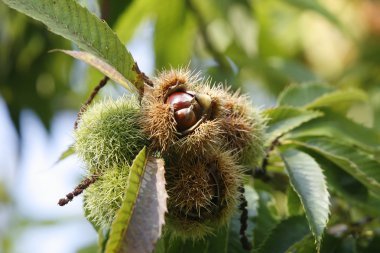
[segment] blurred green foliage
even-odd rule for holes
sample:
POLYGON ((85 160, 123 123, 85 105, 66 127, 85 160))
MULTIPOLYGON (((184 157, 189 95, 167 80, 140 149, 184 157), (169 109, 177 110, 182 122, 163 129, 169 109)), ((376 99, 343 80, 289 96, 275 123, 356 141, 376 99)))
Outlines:
MULTIPOLYGON (((158 2, 150 0, 128 1, 111 1, 103 0, 98 3, 98 8, 103 10, 103 16, 124 42, 130 41, 143 22, 148 22, 154 28, 154 57, 150 60, 154 61, 157 69, 191 65, 194 68, 212 76, 215 81, 227 81, 235 89, 240 88, 247 91, 261 90, 260 96, 277 96, 288 84, 317 80, 322 80, 340 87, 358 87, 367 90, 370 95, 371 109, 367 111, 366 123, 380 128, 380 119, 371 115, 380 115, 380 94, 378 69, 380 65, 379 54, 380 50, 379 5, 377 1, 356 1, 340 0, 335 2, 298 0, 278 1, 274 0, 258 1, 241 0, 237 1, 203 1, 195 0, 158 2)), ((71 47, 67 41, 48 32, 44 26, 8 8, 0 2, 1 39, 0 43, 0 93, 6 101, 14 123, 18 127, 20 111, 28 108, 34 110, 47 127, 54 112, 60 109, 77 108, 95 84, 98 75, 91 71, 74 71, 73 61, 68 57, 54 53, 47 53, 50 49, 71 47), (94 78, 84 78, 86 72, 94 78), (75 80, 85 82, 79 84, 75 80)), ((80 1, 85 4, 91 1, 80 1)))
MULTIPOLYGON (((321 245, 321 252, 379 252, 379 220, 371 220, 380 214, 379 196, 372 191, 378 190, 378 182, 380 111, 380 2, 372 0, 338 0, 334 1, 298 0, 278 1, 274 0, 204 1, 198 0, 170 1, 137 0, 124 2, 104 0, 99 2, 97 7, 102 10, 102 16, 116 32, 124 43, 131 41, 142 24, 146 23, 153 28, 153 60, 156 69, 184 66, 199 70, 219 82, 226 82, 234 89, 240 89, 250 94, 256 104, 260 101, 269 101, 263 106, 273 106, 276 97, 284 90, 278 104, 286 107, 274 109, 271 115, 277 125, 270 125, 268 132, 274 139, 284 134, 289 146, 295 147, 314 159, 324 172, 329 190, 332 194, 330 223, 321 245), (298 84, 304 82, 310 82, 303 87, 298 84), (331 142, 336 139, 345 143, 331 142), (328 83, 334 87, 319 84, 328 83), (301 107, 291 109, 285 106, 301 107)), ((69 42, 51 33, 42 25, 10 9, 0 2, 0 94, 6 102, 15 127, 19 128, 20 111, 27 109, 35 111, 48 128, 53 114, 59 110, 79 108, 100 75, 90 69, 84 68, 65 55, 47 52, 52 49, 73 47, 69 42)), ((289 186, 289 180, 284 178, 284 167, 278 154, 274 154, 270 159, 269 171, 272 177, 271 183, 255 180, 255 191, 258 196, 256 213, 248 216, 252 224, 254 248, 259 252, 315 252, 314 242, 297 195, 298 189, 289 186), (279 243, 278 237, 285 239, 279 243)), ((230 231, 221 231, 217 236, 223 239, 231 235, 237 235, 236 220, 231 220, 230 231)), ((192 252, 204 246, 196 244, 188 245, 172 241, 174 246, 192 252)), ((239 252, 236 242, 230 240, 223 250, 233 250, 239 252)), ((207 250, 215 247, 221 242, 214 238, 208 241, 207 250)), ((164 251, 167 243, 164 237, 158 244, 158 249, 164 251)), ((9 203, 9 199, 0 190, 0 203, 9 203)), ((91 252, 95 249, 91 246, 81 252, 91 252)))

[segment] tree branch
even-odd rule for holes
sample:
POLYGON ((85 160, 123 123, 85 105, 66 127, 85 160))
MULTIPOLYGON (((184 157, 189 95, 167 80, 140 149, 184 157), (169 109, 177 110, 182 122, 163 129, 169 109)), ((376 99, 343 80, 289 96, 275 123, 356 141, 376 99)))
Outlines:
POLYGON ((198 27, 206 47, 210 53, 213 57, 218 63, 223 70, 229 73, 232 73, 232 69, 230 64, 227 60, 226 57, 217 50, 212 43, 210 38, 207 32, 207 24, 205 20, 200 12, 192 1, 193 0, 187 0, 186 2, 189 8, 193 13, 195 17, 198 24, 198 27))
POLYGON ((90 96, 85 103, 85 104, 82 105, 77 115, 77 118, 74 124, 74 129, 77 129, 78 125, 80 119, 82 114, 86 111, 88 107, 92 102, 93 100, 100 90, 102 88, 106 85, 109 79, 107 76, 105 76, 94 89, 91 94, 90 96))

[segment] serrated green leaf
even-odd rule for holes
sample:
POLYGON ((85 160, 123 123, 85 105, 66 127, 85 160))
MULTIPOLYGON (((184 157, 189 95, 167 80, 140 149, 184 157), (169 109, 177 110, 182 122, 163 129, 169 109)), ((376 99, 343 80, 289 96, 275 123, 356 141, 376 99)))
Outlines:
POLYGON ((108 77, 117 83, 122 85, 123 86, 128 89, 130 85, 127 79, 121 74, 113 67, 101 59, 89 53, 81 51, 59 50, 53 50, 56 51, 62 52, 71 56, 77 59, 81 60, 94 67, 104 74, 104 75, 108 77))
POLYGON ((290 182, 300 199, 303 206, 312 231, 319 246, 322 235, 327 223, 329 215, 329 194, 327 190, 327 184, 321 168, 312 157, 305 153, 294 149, 286 149, 281 154, 290 178, 290 182))
POLYGON ((328 159, 362 183, 375 193, 380 195, 380 162, 376 161, 373 156, 353 146, 327 138, 313 138, 302 141, 293 141, 291 142, 303 148, 309 149, 328 159))
POLYGON ((368 191, 365 185, 360 182, 352 176, 335 164, 329 160, 317 153, 309 149, 302 149, 309 154, 314 158, 324 171, 328 185, 329 191, 348 202, 349 204, 364 210, 370 214, 374 216, 380 216, 380 199, 374 197, 372 193, 368 191))
POLYGON ((298 107, 302 107, 308 109, 318 108, 325 107, 334 106, 334 109, 339 108, 345 108, 353 103, 358 102, 362 102, 368 100, 368 96, 362 91, 357 89, 341 90, 335 90, 331 87, 327 85, 318 83, 306 83, 299 85, 294 85, 289 87, 282 92, 279 97, 278 102, 279 105, 283 105, 298 107))
POLYGON ((146 158, 146 149, 144 148, 136 157, 131 167, 124 199, 121 207, 117 213, 111 227, 110 236, 106 248, 106 253, 122 253, 126 252, 145 253, 149 253, 153 251, 156 242, 161 234, 162 225, 164 224, 164 215, 167 210, 166 204, 167 194, 165 188, 164 167, 164 163, 162 159, 157 159, 152 157, 146 158))
MULTIPOLYGON (((2 0, 11 7, 31 17, 44 23, 51 31, 68 39, 74 42, 82 49, 102 59, 113 67, 140 90, 143 86, 142 80, 140 80, 140 76, 135 72, 135 63, 132 56, 118 38, 117 36, 108 25, 97 17, 87 9, 78 4, 75 0, 64 0, 59 1, 53 0, 2 0)), ((130 86, 130 91, 135 91, 134 86, 130 86)))
POLYGON ((349 143, 357 145, 363 149, 373 151, 380 150, 380 134, 373 129, 366 127, 355 122, 349 119, 342 115, 327 109, 323 110, 324 115, 323 117, 315 119, 304 124, 291 132, 289 137, 293 138, 297 138, 315 136, 323 136, 341 140, 349 143))
POLYGON ((310 111, 299 109, 292 107, 278 107, 274 108, 268 109, 264 112, 264 116, 269 119, 267 125, 266 131, 268 136, 267 138, 267 142, 270 143, 277 138, 299 126, 304 123, 323 115, 321 112, 315 111, 310 111))
POLYGON ((329 93, 323 95, 316 99, 312 102, 306 105, 306 108, 310 109, 315 108, 323 107, 336 106, 341 106, 347 104, 351 104, 355 102, 363 102, 367 100, 368 100, 368 98, 367 94, 360 90, 356 89, 351 89, 349 90, 339 90, 329 93))
POLYGON ((292 85, 287 88, 279 95, 278 102, 279 105, 286 106, 303 107, 312 102, 323 95, 334 91, 334 88, 325 84, 317 83, 307 83, 300 85, 292 85))
POLYGON ((307 221, 304 216, 295 216, 287 219, 281 222, 272 230, 270 234, 265 241, 262 246, 257 252, 260 253, 267 253, 284 252, 295 243, 301 240, 310 233, 307 221))

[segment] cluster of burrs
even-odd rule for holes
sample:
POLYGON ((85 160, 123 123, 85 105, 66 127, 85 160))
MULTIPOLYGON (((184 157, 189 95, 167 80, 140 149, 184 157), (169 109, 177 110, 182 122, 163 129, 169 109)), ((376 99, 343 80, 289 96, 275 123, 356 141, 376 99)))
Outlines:
MULTIPOLYGON (((109 228, 117 210, 121 205, 131 163, 135 155, 146 145, 151 152, 165 159, 165 169, 166 189, 169 196, 168 201, 167 230, 180 237, 196 239, 202 238, 216 229, 227 224, 233 214, 237 210, 242 197, 241 189, 245 165, 256 166, 263 156, 264 122, 258 111, 248 102, 248 98, 237 93, 231 93, 224 85, 212 85, 210 81, 200 78, 186 70, 170 70, 161 73, 153 79, 151 87, 146 86, 140 101, 133 97, 122 97, 115 101, 109 100, 92 105, 82 114, 75 132, 75 151, 84 162, 89 176, 99 175, 84 192, 84 206, 87 218, 99 228, 109 228)), ((71 195, 62 201, 66 203, 72 199, 71 195)), ((244 206, 240 205, 240 209, 246 209, 246 201, 244 206)))

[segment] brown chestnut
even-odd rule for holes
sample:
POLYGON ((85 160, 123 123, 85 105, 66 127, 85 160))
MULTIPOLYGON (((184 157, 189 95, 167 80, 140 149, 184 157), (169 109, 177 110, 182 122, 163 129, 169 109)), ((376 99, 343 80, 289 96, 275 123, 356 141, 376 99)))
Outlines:
POLYGON ((191 103, 194 98, 195 97, 185 92, 174 92, 168 97, 167 102, 168 103, 173 107, 174 111, 176 111, 185 108, 190 107, 191 103))
POLYGON ((209 111, 210 106, 211 102, 211 98, 207 95, 201 95, 191 91, 179 91, 177 90, 167 96, 166 103, 170 104, 170 105, 174 112, 174 116, 177 124, 178 135, 185 135, 191 132, 198 127, 201 122, 203 122, 209 111))
POLYGON ((188 107, 190 108, 184 108, 174 112, 175 119, 177 123, 177 130, 182 131, 189 129, 191 127, 196 124, 198 120, 193 109, 193 107, 188 107))

